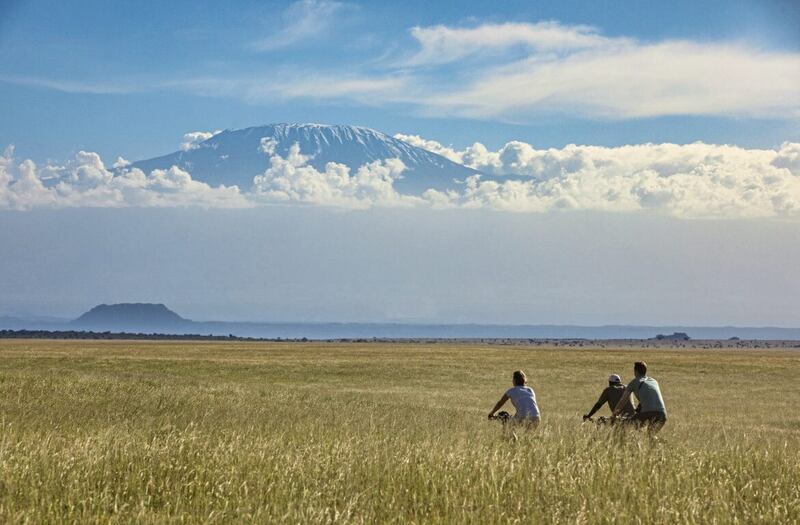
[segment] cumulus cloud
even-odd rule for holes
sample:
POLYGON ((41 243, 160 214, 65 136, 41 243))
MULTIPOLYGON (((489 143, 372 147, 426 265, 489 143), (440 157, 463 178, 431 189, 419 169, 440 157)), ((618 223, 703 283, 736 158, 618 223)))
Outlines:
POLYGON ((480 170, 487 171, 488 168, 493 173, 499 173, 500 162, 499 155, 491 152, 482 144, 477 142, 463 150, 457 151, 434 140, 428 140, 416 135, 409 135, 398 133, 394 137, 413 145, 427 150, 442 156, 454 162, 472 167, 481 166, 480 170), (495 164, 498 170, 495 170, 495 164))
POLYGON ((259 151, 269 156, 273 155, 278 144, 274 138, 270 137, 262 137, 260 140, 260 144, 259 151))
POLYGON ((422 202, 418 197, 399 194, 393 187, 394 181, 401 177, 406 167, 400 159, 378 160, 358 167, 355 173, 351 175, 351 168, 343 164, 332 162, 327 163, 324 170, 320 171, 307 163, 311 157, 301 153, 299 145, 295 143, 291 148, 286 158, 274 154, 270 155, 270 166, 265 173, 254 178, 255 198, 268 201, 288 201, 349 208, 366 208, 374 206, 408 206, 422 202))
POLYGON ((207 184, 192 179, 190 174, 174 166, 167 170, 154 170, 148 174, 139 169, 122 169, 117 173, 109 171, 97 153, 81 151, 64 166, 48 166, 40 169, 32 160, 24 160, 16 164, 13 148, 7 148, 0 158, 0 209, 28 210, 34 208, 99 207, 161 207, 184 206, 217 207, 246 207, 252 205, 235 186, 211 187, 207 184))
POLYGON ((183 151, 188 151, 199 148, 201 143, 211 138, 220 132, 220 129, 215 131, 195 131, 184 134, 183 141, 180 145, 180 149, 183 151))
POLYGON ((82 151, 64 165, 39 167, 30 160, 16 161, 11 147, 0 158, 0 209, 26 210, 32 208, 162 206, 245 207, 279 202, 361 209, 379 206, 481 209, 527 213, 543 213, 572 210, 588 210, 625 213, 655 213, 684 218, 777 218, 800 219, 800 143, 785 143, 776 149, 748 149, 735 146, 699 143, 687 144, 647 144, 612 147, 568 145, 562 148, 538 149, 524 142, 513 141, 494 151, 477 142, 460 150, 414 135, 397 135, 401 139, 482 172, 455 183, 445 191, 429 189, 420 195, 402 194, 395 187, 396 180, 413 175, 400 159, 381 159, 357 167, 329 161, 321 170, 310 164, 311 157, 294 144, 285 157, 277 154, 274 142, 263 140, 259 149, 269 158, 269 167, 254 179, 252 192, 242 194, 237 187, 213 187, 192 178, 190 173, 177 167, 147 172, 125 165, 111 172, 96 153, 82 151))
POLYGON ((781 147, 772 163, 776 167, 781 168, 785 168, 797 175, 800 175, 800 143, 792 143, 786 142, 781 147))
POLYGON ((22 161, 18 166, 14 166, 14 146, 8 146, 0 158, 0 209, 27 209, 38 206, 47 206, 52 204, 54 199, 44 186, 37 174, 35 164, 29 160, 22 161))
POLYGON ((495 209, 524 212, 541 212, 570 209, 628 212, 650 211, 688 218, 800 217, 800 144, 785 143, 777 150, 746 149, 734 146, 697 143, 685 145, 667 144, 647 144, 609 148, 605 147, 569 145, 565 147, 538 150, 529 144, 517 141, 509 142, 497 151, 490 151, 479 142, 461 151, 412 135, 397 135, 400 139, 430 150, 485 173, 465 180, 461 189, 448 192, 428 191, 425 198, 439 206, 495 209))
POLYGON ((112 166, 113 168, 118 169, 124 168, 130 165, 131 163, 130 161, 118 155, 117 159, 112 166))

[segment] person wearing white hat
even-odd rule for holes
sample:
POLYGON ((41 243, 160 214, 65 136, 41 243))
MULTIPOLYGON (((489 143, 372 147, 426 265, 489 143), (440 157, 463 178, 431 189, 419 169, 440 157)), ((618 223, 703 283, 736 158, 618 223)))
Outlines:
MULTIPOLYGON (((585 420, 590 418, 607 403, 610 410, 613 412, 622 398, 625 392, 625 387, 620 376, 616 374, 611 374, 608 378, 608 386, 602 392, 598 400, 589 412, 583 416, 585 420)), ((636 413, 632 404, 629 399, 624 405, 620 414, 626 417, 632 417, 636 413)))

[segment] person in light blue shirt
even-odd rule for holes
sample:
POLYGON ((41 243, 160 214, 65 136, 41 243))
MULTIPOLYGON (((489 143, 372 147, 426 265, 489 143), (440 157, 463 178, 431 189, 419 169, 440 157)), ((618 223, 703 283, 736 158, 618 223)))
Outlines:
POLYGON ((495 413, 510 399, 516 410, 513 420, 533 426, 537 426, 540 421, 540 414, 535 393, 527 384, 527 379, 525 374, 522 370, 518 370, 513 373, 512 380, 513 386, 505 392, 489 414, 489 419, 492 419, 495 413))
POLYGON ((614 410, 614 416, 619 415, 632 394, 638 399, 639 403, 634 420, 641 426, 646 426, 653 432, 659 431, 667 421, 667 412, 658 382, 654 378, 647 376, 647 364, 640 361, 634 364, 634 379, 628 384, 622 397, 614 410))

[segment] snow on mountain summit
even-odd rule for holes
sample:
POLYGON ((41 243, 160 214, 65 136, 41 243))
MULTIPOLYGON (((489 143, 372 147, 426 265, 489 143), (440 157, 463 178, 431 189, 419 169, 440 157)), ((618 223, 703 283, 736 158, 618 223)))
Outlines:
POLYGON ((408 168, 394 185, 397 190, 409 194, 419 194, 430 188, 442 190, 453 187, 453 179, 462 179, 478 173, 474 170, 453 162, 439 155, 372 129, 357 126, 312 124, 287 124, 283 123, 235 130, 226 130, 194 144, 189 148, 160 157, 136 162, 132 165, 147 172, 176 166, 191 173, 193 178, 213 185, 239 186, 243 191, 251 188, 254 177, 263 173, 270 165, 270 155, 287 156, 294 143, 299 145, 301 153, 310 157, 308 164, 321 171, 329 161, 344 164, 354 172, 361 166, 379 160, 398 158, 408 168))

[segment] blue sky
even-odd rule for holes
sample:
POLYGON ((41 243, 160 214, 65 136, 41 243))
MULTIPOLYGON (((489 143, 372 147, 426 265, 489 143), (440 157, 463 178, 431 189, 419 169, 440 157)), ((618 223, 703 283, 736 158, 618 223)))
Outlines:
POLYGON ((193 319, 308 321, 394 321, 494 323, 748 325, 797 326, 800 310, 800 7, 799 1, 369 2, 302 0, 291 2, 0 1, 0 315, 37 314, 73 317, 101 302, 162 302, 193 319), (308 164, 314 153, 290 149, 285 159, 265 137, 247 150, 264 162, 249 187, 209 185, 186 164, 143 171, 127 163, 181 150, 217 158, 213 131, 281 122, 348 124, 374 128, 479 171, 445 190, 403 195, 392 184, 413 173, 396 157, 356 166, 308 164))
MULTIPOLYGON (((762 54, 778 60, 774 68, 795 67, 800 49, 800 7, 793 1, 730 2, 368 2, 238 2, 230 4, 195 2, 100 2, 26 2, 10 0, 0 4, 0 115, 0 144, 14 144, 20 157, 61 160, 84 148, 107 157, 145 158, 175 150, 184 132, 243 127, 280 121, 360 124, 390 133, 416 134, 461 148, 477 140, 493 148, 515 139, 541 147, 560 147, 568 143, 607 145, 699 141, 769 148, 800 139, 799 101, 780 92, 765 94, 783 100, 775 109, 754 103, 766 90, 743 87, 744 94, 723 108, 706 108, 702 102, 664 112, 581 107, 581 93, 599 89, 596 85, 577 86, 578 93, 555 104, 541 103, 535 108, 490 112, 474 103, 492 89, 463 91, 464 84, 516 65, 527 56, 570 52, 557 44, 544 50, 538 41, 531 46, 527 36, 469 55, 437 60, 449 51, 434 47, 424 58, 424 41, 413 33, 416 27, 435 39, 434 29, 467 30, 495 27, 495 35, 504 33, 502 23, 537 28, 537 24, 554 23, 564 35, 581 31, 603 38, 608 45, 631 40, 637 49, 667 43, 690 42, 713 63, 721 46, 752 57, 741 69, 747 74, 762 54), (458 106, 468 99, 471 107, 458 106)), ((554 88, 556 96, 572 87, 568 70, 554 88)), ((705 83, 698 89, 726 91, 730 83, 705 83)), ((663 68, 675 67, 675 52, 663 57, 663 68)), ((678 73, 690 85, 695 69, 678 73)), ((485 35, 464 35, 470 41, 485 39, 485 35)), ((607 96, 625 97, 611 89, 607 96)), ((498 103, 489 96, 486 105, 498 103)))

